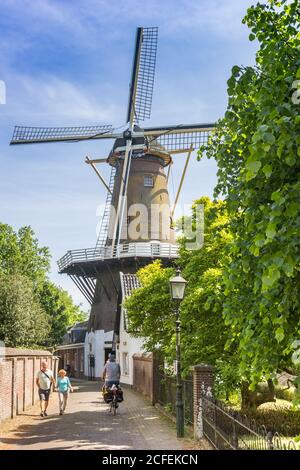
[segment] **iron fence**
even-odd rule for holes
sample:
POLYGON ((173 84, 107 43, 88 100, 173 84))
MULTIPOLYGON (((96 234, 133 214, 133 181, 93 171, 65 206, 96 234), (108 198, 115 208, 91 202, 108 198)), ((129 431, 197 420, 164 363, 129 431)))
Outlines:
MULTIPOLYGON (((167 375, 160 373, 158 382, 157 399, 158 403, 168 409, 172 414, 176 415, 176 377, 167 375)), ((192 378, 182 379, 182 391, 184 407, 184 416, 185 424, 193 424, 194 420, 193 407, 194 404, 193 399, 193 383, 192 378)))
POLYGON ((229 408, 223 403, 206 394, 202 394, 198 408, 198 416, 197 423, 201 435, 203 434, 217 450, 297 450, 295 442, 290 439, 275 433, 268 431, 265 426, 258 425, 255 420, 242 415, 238 412, 229 408))

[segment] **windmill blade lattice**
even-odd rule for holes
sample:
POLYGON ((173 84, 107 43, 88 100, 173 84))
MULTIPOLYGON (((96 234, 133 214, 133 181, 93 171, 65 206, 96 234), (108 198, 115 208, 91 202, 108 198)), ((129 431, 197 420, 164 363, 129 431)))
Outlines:
POLYGON ((214 124, 198 124, 194 125, 169 126, 158 128, 151 128, 145 129, 145 136, 147 136, 148 142, 150 144, 156 142, 164 147, 168 151, 170 152, 182 149, 188 149, 192 144, 195 148, 199 148, 202 144, 206 143, 210 134, 214 128, 214 124))
POLYGON ((148 28, 137 28, 137 34, 132 73, 129 96, 129 101, 127 115, 127 122, 133 123, 137 123, 146 119, 150 118, 152 101, 157 51, 158 27, 150 27, 148 28))
POLYGON ((35 127, 15 126, 13 136, 10 145, 17 144, 41 143, 46 142, 56 142, 75 141, 93 139, 108 138, 112 137, 112 133, 113 129, 111 125, 103 125, 99 126, 90 126, 68 127, 35 127))

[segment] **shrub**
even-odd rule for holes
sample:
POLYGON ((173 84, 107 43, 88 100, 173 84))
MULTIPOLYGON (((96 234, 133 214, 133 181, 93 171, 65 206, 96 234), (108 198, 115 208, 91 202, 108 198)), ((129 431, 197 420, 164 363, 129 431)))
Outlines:
POLYGON ((276 387, 275 391, 276 395, 276 399, 277 398, 289 401, 293 401, 293 400, 295 397, 294 390, 293 388, 285 389, 284 389, 280 387, 276 387))
POLYGON ((273 433, 277 432, 282 435, 291 437, 299 435, 300 431, 300 410, 296 410, 291 408, 287 408, 276 404, 272 404, 269 408, 259 408, 256 410, 249 409, 244 412, 249 418, 255 419, 256 423, 260 425, 264 425, 266 427, 267 431, 271 431, 273 433))

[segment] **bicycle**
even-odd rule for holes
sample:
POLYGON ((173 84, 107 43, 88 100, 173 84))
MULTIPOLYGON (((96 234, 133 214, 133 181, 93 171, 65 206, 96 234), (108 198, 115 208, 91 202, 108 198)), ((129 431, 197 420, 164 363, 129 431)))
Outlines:
POLYGON ((110 403, 110 411, 114 416, 116 415, 116 411, 118 407, 118 398, 117 396, 118 388, 114 383, 110 389, 110 390, 112 394, 112 399, 110 403))

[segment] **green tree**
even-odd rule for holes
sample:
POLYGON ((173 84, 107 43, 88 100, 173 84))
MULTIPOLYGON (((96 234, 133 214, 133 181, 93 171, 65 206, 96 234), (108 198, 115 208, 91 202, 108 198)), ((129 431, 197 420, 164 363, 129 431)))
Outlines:
POLYGON ((18 232, 15 232, 12 227, 6 224, 0 223, 0 273, 9 274, 20 273, 30 279, 33 283, 34 287, 37 291, 45 280, 50 267, 50 255, 48 247, 40 247, 33 231, 31 227, 27 226, 20 228, 18 232))
POLYGON ((26 277, 19 274, 12 274, 6 275, 0 274, 0 340, 4 342, 7 347, 35 347, 44 343, 49 334, 50 328, 48 317, 44 310, 41 307, 35 295, 32 282, 26 277))
MULTIPOLYGON (((28 298, 30 287, 32 290, 32 300, 34 297, 34 302, 39 304, 40 308, 47 316, 49 327, 47 330, 46 342, 43 338, 43 345, 52 346, 60 343, 69 326, 84 319, 86 315, 79 307, 75 305, 68 293, 49 281, 48 276, 50 265, 50 255, 48 247, 40 247, 37 239, 31 227, 22 227, 16 232, 7 224, 0 223, 0 274, 2 277, 2 284, 8 283, 7 289, 15 275, 17 279, 23 278, 27 289, 28 298)), ((26 340, 28 344, 33 342, 37 345, 36 338, 39 338, 39 333, 31 331, 31 337, 26 340)), ((19 297, 16 295, 16 322, 20 321, 19 310, 19 297)), ((9 322, 7 326, 0 327, 5 328, 5 336, 9 335, 9 325, 13 328, 13 322, 9 322)), ((10 333, 11 339, 16 334, 14 328, 10 333)), ((6 301, 2 299, 2 309, 6 301)), ((16 344, 23 344, 16 339, 16 344)), ((10 310, 10 315, 13 316, 13 310, 10 310)), ((36 322, 36 328, 39 329, 39 324, 36 322)), ((4 319, 5 310, 0 315, 2 314, 4 319)))
MULTIPOLYGON (((212 203, 208 198, 201 198, 194 204, 192 214, 192 223, 195 228, 197 214, 196 206, 201 203, 204 207, 204 246, 200 249, 192 251, 186 249, 186 240, 182 237, 178 264, 182 267, 184 276, 188 282, 185 297, 180 306, 181 316, 181 328, 182 360, 183 370, 185 374, 189 373, 190 366, 200 362, 204 362, 216 365, 221 375, 224 361, 232 360, 234 353, 233 345, 227 352, 224 348, 228 335, 222 314, 222 306, 224 298, 224 290, 222 270, 227 257, 226 250, 231 237, 228 227, 228 216, 225 203, 221 201, 212 203)), ((159 350, 166 360, 171 364, 175 358, 175 325, 174 304, 170 297, 169 279, 175 272, 173 268, 163 268, 160 260, 155 262, 141 269, 138 274, 142 287, 134 291, 132 295, 125 301, 131 331, 145 338, 144 342, 145 348, 149 351, 159 350)), ((231 370, 231 379, 229 383, 227 371, 227 386, 232 388, 238 383, 238 379, 231 370)))
POLYGON ((220 121, 208 145, 203 147, 200 153, 216 159, 218 166, 218 183, 214 195, 223 194, 230 212, 231 231, 234 235, 228 265, 225 271, 226 297, 224 313, 231 341, 238 345, 238 360, 239 370, 245 380, 249 380, 253 387, 263 378, 270 379, 279 368, 290 365, 293 347, 300 334, 299 308, 300 304, 300 185, 299 181, 300 161, 300 124, 299 105, 294 103, 292 97, 296 80, 300 78, 300 12, 298 0, 288 2, 271 0, 264 4, 258 4, 249 9, 243 22, 251 29, 250 40, 257 39, 259 46, 254 67, 233 67, 231 76, 228 82, 228 107, 224 118, 220 121))
POLYGON ((43 286, 39 294, 39 300, 42 307, 48 316, 50 325, 50 331, 46 346, 53 346, 59 344, 62 340, 63 336, 66 332, 68 327, 86 319, 86 314, 80 308, 80 307, 74 304, 70 295, 62 289, 49 281, 46 281, 43 286))

